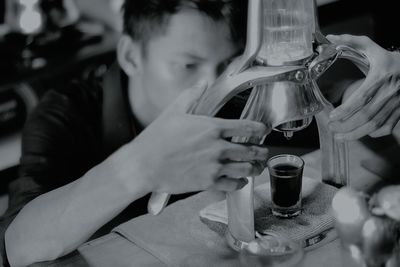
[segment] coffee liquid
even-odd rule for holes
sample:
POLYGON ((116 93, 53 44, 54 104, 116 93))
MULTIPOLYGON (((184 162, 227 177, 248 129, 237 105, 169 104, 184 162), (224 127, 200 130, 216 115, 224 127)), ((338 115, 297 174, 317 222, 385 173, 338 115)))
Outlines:
POLYGON ((299 201, 300 197, 302 182, 301 184, 302 171, 297 167, 289 164, 283 163, 285 164, 277 164, 274 168, 274 173, 270 173, 271 185, 272 195, 272 199, 275 204, 284 207, 290 207, 294 205, 299 201))

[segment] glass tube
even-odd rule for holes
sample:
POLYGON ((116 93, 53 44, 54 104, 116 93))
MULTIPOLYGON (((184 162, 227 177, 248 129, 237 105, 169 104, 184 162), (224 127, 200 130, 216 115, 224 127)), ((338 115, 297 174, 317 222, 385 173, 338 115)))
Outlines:
POLYGON ((267 63, 267 65, 274 66, 285 65, 291 62, 300 60, 309 57, 312 53, 312 47, 313 33, 315 29, 315 13, 313 0, 263 0, 263 43, 260 51, 258 57, 267 63))

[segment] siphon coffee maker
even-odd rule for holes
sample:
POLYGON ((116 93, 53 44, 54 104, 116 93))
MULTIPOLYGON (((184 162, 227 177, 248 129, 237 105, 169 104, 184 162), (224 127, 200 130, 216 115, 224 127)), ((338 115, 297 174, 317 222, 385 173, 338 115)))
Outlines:
MULTIPOLYGON (((346 141, 336 140, 328 126, 329 114, 333 109, 333 105, 323 96, 315 81, 339 58, 349 59, 365 74, 369 68, 368 60, 364 55, 351 47, 333 44, 323 36, 319 29, 316 4, 314 0, 249 0, 246 47, 243 55, 231 63, 227 69, 203 95, 201 100, 193 111, 193 114, 213 116, 232 98, 243 91, 252 89, 241 115, 241 119, 260 121, 289 138, 296 132, 307 127, 315 116, 317 122, 322 156, 321 176, 323 182, 339 187, 349 184, 348 171, 348 154, 346 141)), ((245 248, 247 244, 255 239, 253 195, 254 189, 254 177, 247 177, 248 183, 244 188, 227 194, 228 222, 227 241, 232 248, 239 251, 245 248)), ((169 196, 163 193, 153 193, 148 207, 150 213, 157 214, 165 205, 169 196)), ((232 142, 241 143, 262 144, 268 136, 261 138, 254 138, 233 137, 232 142)))

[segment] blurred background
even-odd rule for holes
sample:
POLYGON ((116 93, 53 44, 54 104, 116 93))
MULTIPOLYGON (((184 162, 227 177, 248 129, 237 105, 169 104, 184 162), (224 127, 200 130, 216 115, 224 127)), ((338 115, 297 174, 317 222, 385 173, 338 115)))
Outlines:
MULTIPOLYGON (((20 153, 20 144, 21 130, 28 115, 46 91, 71 79, 85 77, 93 68, 110 63, 115 59, 115 49, 121 30, 120 10, 123 0, 0 0, 0 215, 7 206, 7 184, 16 177, 20 153)), ((323 34, 349 33, 368 36, 385 48, 400 45, 400 34, 398 34, 397 11, 394 7, 395 0, 368 1, 358 0, 317 0, 319 21, 323 34)), ((305 130, 298 132, 289 142, 280 133, 274 133, 266 140, 273 154, 283 152, 302 155, 319 147, 316 125, 314 123, 305 130)), ((333 92, 361 74, 353 65, 339 62, 320 79, 319 85, 333 92)))

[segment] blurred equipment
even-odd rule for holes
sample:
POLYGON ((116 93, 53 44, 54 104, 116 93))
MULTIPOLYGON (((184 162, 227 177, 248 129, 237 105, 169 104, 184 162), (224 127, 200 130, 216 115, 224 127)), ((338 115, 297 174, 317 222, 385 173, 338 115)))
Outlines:
POLYGON ((22 128, 28 114, 33 108, 36 104, 38 100, 36 94, 31 87, 27 84, 22 83, 22 84, 17 85, 11 90, 6 90, 0 93, 0 137, 22 128))
POLYGON ((0 49, 2 57, 2 64, 0 64, 0 70, 4 75, 1 82, 4 85, 10 77, 23 77, 25 73, 46 67, 50 62, 69 55, 72 55, 87 45, 100 42, 103 38, 104 30, 100 23, 92 22, 92 27, 88 27, 89 23, 84 24, 80 20, 80 13, 73 0, 6 0, 5 5, 5 17, 3 25, 7 25, 8 31, 4 34, 0 36, 0 49))
POLYGON ((25 34, 34 34, 59 28, 76 23, 79 18, 79 12, 73 0, 6 0, 6 21, 12 31, 19 32, 25 34))
POLYGON ((376 193, 371 196, 356 191, 347 187, 343 188, 337 192, 332 202, 332 209, 335 219, 335 227, 339 235, 344 252, 348 254, 349 258, 359 266, 383 266, 387 267, 396 266, 400 266, 400 210, 399 206, 400 202, 400 185, 389 185, 382 188, 376 193))

